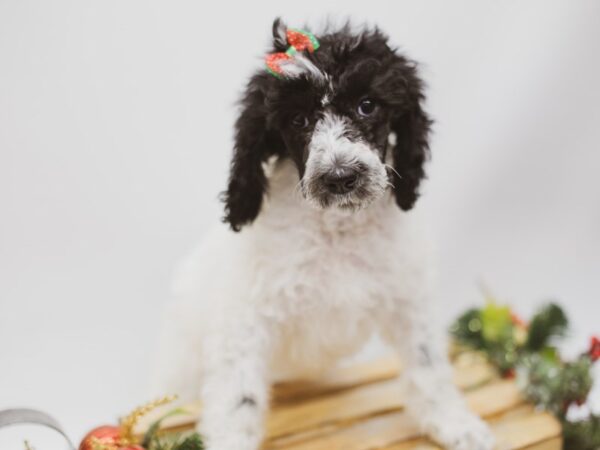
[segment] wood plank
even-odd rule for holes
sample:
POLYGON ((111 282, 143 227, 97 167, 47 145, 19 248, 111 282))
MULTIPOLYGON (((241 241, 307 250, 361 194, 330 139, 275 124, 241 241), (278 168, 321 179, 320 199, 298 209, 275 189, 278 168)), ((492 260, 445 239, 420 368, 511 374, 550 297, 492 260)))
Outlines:
POLYGON ((360 421, 343 428, 336 427, 335 431, 330 430, 326 433, 318 436, 314 436, 309 440, 301 434, 296 434, 284 439, 267 441, 264 446, 265 450, 285 449, 296 450, 356 450, 380 448, 393 442, 399 442, 419 436, 419 430, 415 423, 405 413, 397 412, 381 416, 372 417, 367 420, 360 421))
POLYGON ((337 367, 327 372, 316 380, 295 380, 276 384, 273 389, 274 403, 283 403, 300 400, 306 400, 310 398, 342 391, 362 385, 388 380, 397 377, 400 372, 400 364, 397 358, 390 356, 373 361, 344 367, 337 367))
MULTIPOLYGON (((375 448, 385 450, 443 450, 439 446, 419 436, 418 427, 403 413, 397 413, 378 417, 365 422, 359 422, 351 427, 318 439, 280 446, 269 444, 265 445, 264 450, 367 450, 375 448)), ((498 443, 497 448, 504 450, 534 449, 539 450, 560 450, 560 425, 551 415, 535 412, 525 417, 514 417, 491 425, 498 443)))
MULTIPOLYGON (((315 380, 294 380, 276 384, 273 391, 274 403, 284 403, 289 401, 306 400, 313 397, 342 391, 363 385, 391 379, 400 375, 401 365, 397 357, 390 355, 373 361, 342 367, 337 367, 327 372, 315 380)), ((480 353, 474 352, 457 352, 453 360, 456 376, 455 382, 462 388, 469 388, 488 381, 497 376, 496 372, 480 353)))
POLYGON ((552 416, 546 413, 535 413, 525 418, 520 418, 501 422, 493 425, 494 431, 498 437, 499 444, 506 445, 511 449, 520 449, 539 444, 543 441, 561 436, 562 431, 560 423, 552 416))
POLYGON ((518 450, 563 450, 563 441, 561 437, 557 437, 549 440, 518 450))
MULTIPOLYGON (((301 432, 312 428, 325 427, 334 424, 338 426, 344 426, 352 422, 372 416, 401 410, 404 405, 397 379, 387 381, 366 386, 334 396, 328 396, 308 402, 284 406, 274 409, 267 421, 267 435, 273 438, 301 432)), ((508 380, 504 380, 486 385, 467 393, 467 401, 470 407, 480 415, 485 417, 504 412, 522 403, 523 399, 514 383, 508 380)))
MULTIPOLYGON (((421 437, 417 426, 403 411, 404 404, 398 378, 401 368, 396 358, 383 358, 378 361, 334 369, 318 380, 306 380, 280 384, 274 387, 273 404, 267 420, 267 438, 263 450, 417 450, 439 450, 438 446, 421 437)), ((535 411, 531 405, 526 404, 513 381, 499 379, 495 370, 477 353, 461 351, 453 355, 455 383, 464 391, 470 408, 491 423, 502 450, 561 450, 560 424, 551 416, 535 411)), ((199 402, 185 406, 189 414, 169 418, 164 425, 169 430, 191 429, 202 411, 199 402)), ((135 430, 140 433, 162 412, 157 411, 135 430)))
MULTIPOLYGON (((400 365, 396 358, 384 358, 375 362, 334 370, 318 381, 303 381, 274 386, 274 401, 268 423, 268 434, 280 435, 322 424, 324 425, 329 421, 346 422, 377 413, 401 409, 403 405, 397 382, 400 365), (328 415, 320 419, 315 417, 316 411, 329 411, 328 415), (316 402, 312 407, 306 404, 316 402), (294 427, 294 422, 302 426, 294 427), (366 392, 357 392, 365 388, 366 392)), ((485 384, 496 377, 496 373, 490 365, 479 357, 462 355, 457 358, 454 374, 454 380, 458 387, 464 390, 469 390, 485 384)), ((183 429, 193 427, 201 413, 201 406, 199 402, 182 405, 189 414, 173 416, 164 421, 164 429, 183 429)), ((136 434, 142 434, 153 420, 172 408, 167 406, 157 410, 142 419, 136 429, 136 434)))
MULTIPOLYGON (((541 413, 533 413, 528 417, 503 423, 500 427, 496 424, 492 424, 492 430, 496 438, 497 442, 496 448, 500 450, 562 450, 562 441, 560 424, 555 418, 549 415, 541 413)), ((408 442, 404 442, 381 448, 381 450, 443 450, 441 447, 423 438, 408 442)))
MULTIPOLYGON (((358 421, 359 436, 351 436, 348 441, 362 440, 371 441, 374 427, 378 436, 373 438, 378 442, 383 439, 383 444, 409 439, 418 436, 416 429, 407 418, 402 415, 401 423, 395 423, 399 420, 392 412, 402 411, 403 403, 394 380, 390 381, 360 388, 341 395, 319 399, 302 404, 290 406, 274 410, 268 421, 267 432, 272 448, 285 448, 292 443, 327 435, 351 426, 358 421)), ((516 407, 523 403, 523 398, 514 383, 506 379, 483 386, 466 394, 466 398, 470 408, 480 416, 487 417, 498 415, 516 407)))
MULTIPOLYGON (((379 449, 377 450, 445 450, 440 447, 430 442, 422 440, 416 440, 396 446, 379 449)), ((559 437, 555 437, 532 445, 525 448, 512 449, 508 449, 501 447, 497 447, 498 450, 562 450, 562 439, 559 437)))

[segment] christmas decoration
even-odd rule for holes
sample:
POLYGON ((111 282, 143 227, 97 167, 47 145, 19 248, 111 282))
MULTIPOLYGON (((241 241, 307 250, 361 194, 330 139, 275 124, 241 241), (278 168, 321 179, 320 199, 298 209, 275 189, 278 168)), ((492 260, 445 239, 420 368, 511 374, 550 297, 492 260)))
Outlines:
POLYGON ((161 435, 161 425, 164 420, 170 417, 180 414, 186 414, 186 411, 182 409, 175 409, 164 415, 150 425, 142 440, 143 447, 148 450, 205 450, 201 438, 197 433, 173 433, 161 435))
POLYGON ((600 359, 600 340, 599 338, 594 336, 591 339, 590 349, 589 349, 588 353, 592 361, 595 362, 599 359, 600 359))
POLYGON ((176 433, 174 434, 167 434, 163 436, 153 436, 149 442, 147 449, 150 450, 205 450, 200 436, 196 433, 189 434, 181 433, 176 433))
POLYGON ((121 429, 117 426, 106 425, 98 427, 90 431, 84 438, 79 446, 79 450, 111 450, 120 448, 121 438, 121 429))
POLYGON ((598 450, 600 447, 600 416, 594 415, 593 414, 585 421, 568 422, 563 423, 563 432, 564 444, 562 448, 572 450, 598 450))
POLYGON ((269 54, 265 57, 265 62, 267 71, 279 79, 283 76, 283 71, 280 64, 284 61, 292 60, 298 52, 307 51, 311 53, 318 49, 320 45, 316 37, 311 33, 307 31, 289 28, 286 33, 287 39, 289 46, 286 52, 280 52, 269 54))
MULTIPOLYGON (((467 397, 474 394, 469 388, 490 382, 490 390, 486 385, 488 416, 506 411, 507 386, 511 388, 513 401, 511 408, 523 407, 521 392, 540 409, 527 412, 528 419, 535 418, 538 426, 534 431, 521 415, 515 416, 508 414, 504 418, 511 426, 495 429, 499 436, 526 433, 535 434, 534 438, 548 445, 543 447, 557 449, 562 443, 564 450, 600 450, 600 415, 590 414, 584 420, 571 420, 575 413, 590 410, 587 400, 593 384, 592 370, 595 362, 600 359, 600 339, 594 335, 590 340, 588 349, 577 357, 570 360, 562 358, 556 344, 567 332, 568 320, 563 310, 556 304, 545 305, 528 323, 508 307, 500 305, 491 299, 484 308, 470 310, 458 318, 450 330, 458 344, 457 361, 475 361, 483 370, 481 379, 473 380, 474 366, 455 365, 457 373, 463 375, 458 383, 466 392, 467 397), (497 394, 502 400, 495 408, 488 409, 496 400, 493 387, 493 371, 475 352, 485 355, 504 377, 516 378, 514 382, 502 383, 503 390, 497 394), (562 424, 562 441, 559 434, 558 421, 562 424)), ((176 397, 165 397, 137 408, 120 420, 119 425, 104 425, 91 430, 80 443, 79 450, 204 450, 201 436, 194 431, 180 432, 184 427, 180 418, 163 424, 166 418, 180 414, 194 419, 188 423, 190 431, 195 426, 197 409, 190 404, 190 412, 179 408, 169 411, 147 427, 140 423, 140 419, 159 406, 172 402, 176 397), (134 429, 143 427, 147 430, 143 436, 135 435, 134 429)), ((397 362, 382 364, 380 369, 347 368, 339 379, 346 383, 352 379, 352 391, 372 389, 373 383, 386 383, 389 379, 398 375, 397 362), (363 379, 366 372, 370 378, 363 379)), ((40 411, 24 408, 0 411, 0 427, 26 423, 44 425, 63 435, 70 449, 75 449, 62 428, 54 418, 40 411)), ((373 411, 389 411, 390 403, 381 396, 365 395, 355 418, 358 423, 379 419, 379 414, 373 415, 373 411)), ((303 419, 296 417, 293 423, 284 423, 270 439, 274 442, 299 430, 304 434, 309 426, 324 430, 322 423, 336 422, 332 415, 319 422, 302 423, 303 419)), ((321 414, 318 398, 325 392, 339 392, 338 405, 344 405, 352 394, 336 385, 334 391, 304 392, 310 398, 315 397, 315 415, 321 414)), ((337 437, 315 435, 313 439, 346 439, 341 431, 337 437)), ((339 431, 348 419, 345 415, 343 420, 338 423, 339 431)), ((26 450, 34 450, 26 441, 24 445, 26 450)), ((388 437, 395 442, 397 435, 388 437)), ((394 407, 401 410, 401 402, 394 407)), ((300 394, 292 389, 299 400, 300 394)), ((285 395, 283 401, 291 401, 285 395)))
MULTIPOLYGON (((135 409, 128 415, 121 420, 119 426, 106 425, 95 428, 86 435, 79 446, 79 450, 201 450, 203 447, 192 447, 188 438, 177 440, 171 439, 163 441, 157 437, 161 420, 181 410, 175 410, 164 416, 152 426, 142 442, 135 436, 134 429, 141 418, 158 407, 174 401, 177 397, 169 396, 148 403, 135 409)), ((201 442, 199 435, 192 439, 201 442)))
POLYGON ((587 419, 575 422, 568 421, 568 412, 572 405, 585 405, 593 384, 592 366, 600 357, 600 339, 592 336, 589 350, 572 361, 563 361, 554 342, 565 335, 568 327, 568 320, 563 310, 557 304, 547 304, 527 324, 506 306, 500 306, 491 299, 483 309, 471 309, 461 316, 451 327, 451 331, 459 344, 483 352, 491 363, 506 377, 517 377, 517 382, 526 397, 538 406, 552 413, 563 423, 564 450, 600 450, 600 417, 591 414, 587 419))

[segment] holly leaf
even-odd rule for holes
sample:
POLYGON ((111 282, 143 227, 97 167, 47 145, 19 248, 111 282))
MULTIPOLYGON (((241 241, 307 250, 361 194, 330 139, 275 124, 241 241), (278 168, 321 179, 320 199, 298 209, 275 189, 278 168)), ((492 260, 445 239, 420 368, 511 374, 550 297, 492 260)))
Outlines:
POLYGON ((526 343, 526 348, 530 351, 534 352, 539 351, 550 344, 551 340, 565 335, 568 325, 568 320, 563 310, 556 304, 550 303, 542 308, 533 318, 529 326, 528 337, 526 343))

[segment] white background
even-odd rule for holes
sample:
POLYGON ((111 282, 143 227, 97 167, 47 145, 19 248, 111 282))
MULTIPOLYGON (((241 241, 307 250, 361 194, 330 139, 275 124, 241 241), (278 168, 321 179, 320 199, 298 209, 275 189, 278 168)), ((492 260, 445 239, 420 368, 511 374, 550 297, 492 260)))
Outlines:
MULTIPOLYGON (((230 151, 235 100, 251 70, 260 66, 274 16, 281 15, 292 25, 321 22, 325 14, 378 24, 412 57, 422 62, 422 73, 430 86, 428 108, 436 120, 432 164, 421 207, 427 208, 439 247, 442 292, 449 320, 469 305, 481 303, 480 281, 526 316, 545 298, 559 299, 572 316, 573 332, 568 348, 583 350, 591 333, 600 331, 600 1, 340 1, 205 2, 195 1, 44 1, 0 0, 0 408, 27 404, 56 414, 76 440, 92 426, 111 421, 147 399, 144 391, 161 308, 168 296, 170 276, 175 263, 222 214, 216 195, 224 187, 230 151)), ((20 428, 16 436, 30 435, 20 428)))

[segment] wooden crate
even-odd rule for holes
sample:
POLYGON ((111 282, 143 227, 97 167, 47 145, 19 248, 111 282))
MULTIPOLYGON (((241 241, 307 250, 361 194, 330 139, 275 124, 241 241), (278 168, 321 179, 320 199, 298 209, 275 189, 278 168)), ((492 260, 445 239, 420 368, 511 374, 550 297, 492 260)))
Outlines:
MULTIPOLYGON (((403 402, 398 387, 397 377, 401 370, 398 362, 393 357, 369 363, 334 370, 318 380, 285 383, 274 387, 273 404, 267 422, 265 450, 433 450, 441 447, 420 436, 415 425, 403 411, 403 402)), ((523 399, 513 381, 500 379, 492 368, 476 353, 465 352, 454 356, 455 382, 465 393, 469 406, 490 424, 497 438, 499 449, 560 450, 562 446, 560 425, 551 415, 537 411, 523 399)), ((164 425, 172 430, 192 428, 200 414, 200 404, 195 404, 184 407, 190 414, 169 418, 164 425)), ((140 432, 153 418, 149 417, 141 426, 140 432)))

